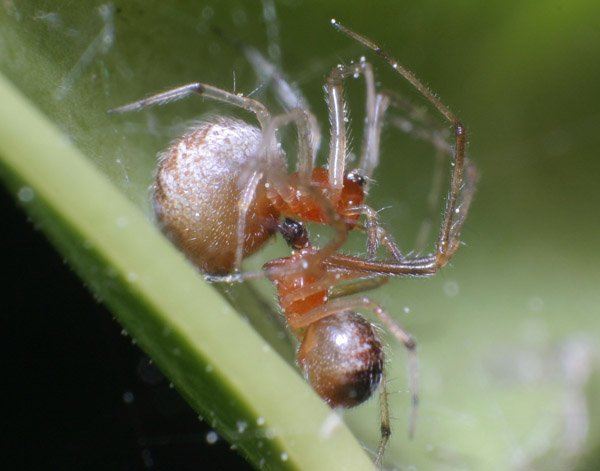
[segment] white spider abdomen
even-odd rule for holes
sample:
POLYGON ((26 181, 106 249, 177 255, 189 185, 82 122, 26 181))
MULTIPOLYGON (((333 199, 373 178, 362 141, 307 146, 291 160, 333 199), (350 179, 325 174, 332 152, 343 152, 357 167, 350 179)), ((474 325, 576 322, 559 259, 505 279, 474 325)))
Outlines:
MULTIPOLYGON (((250 170, 259 163, 259 154, 262 137, 260 129, 236 119, 223 117, 198 123, 188 132, 172 144, 160 157, 155 182, 152 189, 155 214, 163 230, 194 264, 207 274, 228 274, 233 270, 238 242, 237 237, 240 201, 244 186, 241 176, 244 171, 250 170)), ((259 185, 247 214, 243 255, 249 255, 260 248, 276 229, 277 215, 266 196, 263 184, 259 185)))

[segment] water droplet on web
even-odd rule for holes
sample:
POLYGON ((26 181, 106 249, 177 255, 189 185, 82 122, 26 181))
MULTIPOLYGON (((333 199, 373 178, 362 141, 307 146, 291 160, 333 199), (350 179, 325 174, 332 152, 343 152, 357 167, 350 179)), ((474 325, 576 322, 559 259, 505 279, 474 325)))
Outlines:
POLYGON ((26 187, 22 187, 18 190, 17 195, 18 199, 23 203, 28 203, 32 201, 34 199, 35 195, 33 189, 29 187, 25 186, 26 187))

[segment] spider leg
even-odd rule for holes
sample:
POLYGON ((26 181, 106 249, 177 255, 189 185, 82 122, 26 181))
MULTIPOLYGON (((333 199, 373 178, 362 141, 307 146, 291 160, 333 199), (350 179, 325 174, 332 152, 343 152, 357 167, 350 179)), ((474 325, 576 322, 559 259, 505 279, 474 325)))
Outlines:
POLYGON ((376 458, 374 463, 376 467, 381 468, 383 456, 391 435, 391 429, 387 383, 387 376, 384 367, 382 374, 380 389, 380 436, 381 434, 380 441, 377 451, 376 458))
POLYGON ((372 158, 367 152, 373 148, 378 148, 379 130, 372 125, 378 121, 375 116, 377 112, 377 108, 374 77, 371 65, 362 58, 358 63, 348 65, 340 64, 332 69, 327 79, 326 86, 328 100, 329 118, 331 126, 330 147, 328 164, 329 170, 329 180, 331 188, 335 190, 341 190, 345 173, 345 164, 347 149, 346 121, 347 117, 343 83, 345 78, 363 76, 366 84, 366 112, 365 137, 363 141, 363 150, 360 167, 367 177, 372 173, 372 169, 367 170, 362 167, 373 167, 377 164, 371 162, 369 166, 364 163, 372 158))
MULTIPOLYGON (((401 131, 411 135, 415 139, 427 141, 436 149, 436 155, 431 188, 427 200, 427 214, 418 230, 415 245, 415 252, 419 254, 423 251, 430 232, 440 196, 443 180, 443 171, 444 155, 452 158, 452 148, 447 140, 447 132, 427 114, 427 110, 422 107, 418 107, 391 90, 383 90, 376 93, 374 111, 367 116, 363 146, 363 151, 359 167, 363 176, 370 178, 379 161, 379 155, 380 135, 385 119, 401 131), (403 112, 404 115, 391 115, 387 112, 390 106, 403 112)), ((383 229, 377 226, 377 221, 371 216, 372 210, 365 208, 363 214, 367 217, 368 240, 368 250, 369 258, 373 257, 380 239, 384 238, 391 247, 387 250, 399 261, 400 249, 392 236, 383 229)), ((366 70, 371 70, 372 66, 362 58, 360 66, 366 70)), ((374 86, 371 80, 367 80, 368 87, 374 86)))
MULTIPOLYGON (((287 81, 284 75, 278 67, 267 59, 255 48, 248 46, 242 46, 247 59, 260 79, 273 84, 273 89, 277 97, 287 112, 297 109, 302 109, 305 116, 303 118, 308 122, 304 127, 308 129, 303 133, 310 136, 305 140, 310 140, 313 150, 310 161, 302 159, 298 160, 297 170, 302 174, 310 173, 315 164, 316 154, 320 144, 320 130, 316 118, 310 111, 310 107, 307 101, 298 88, 287 81)), ((300 135, 297 139, 301 142, 300 135)))
POLYGON ((357 215, 364 215, 366 220, 366 225, 355 227, 365 231, 367 235, 367 252, 370 260, 374 259, 376 253, 379 246, 383 245, 396 261, 401 261, 403 257, 397 244, 392 236, 380 225, 378 212, 366 204, 350 208, 344 214, 348 216, 357 215))
POLYGON ((286 110, 297 108, 310 109, 308 102, 302 94, 298 87, 288 82, 284 75, 277 65, 271 62, 260 52, 256 48, 247 45, 243 45, 242 49, 248 61, 254 70, 258 78, 267 85, 272 84, 274 92, 279 100, 286 110))
POLYGON ((297 130, 298 152, 297 163, 298 171, 302 180, 306 185, 310 182, 313 166, 316 157, 318 142, 314 141, 316 137, 313 131, 312 123, 315 119, 313 115, 307 110, 300 108, 295 108, 283 114, 273 117, 263 131, 263 142, 262 146, 266 153, 269 166, 273 163, 272 156, 281 154, 281 152, 278 147, 277 132, 278 129, 290 123, 295 123, 297 130))
POLYGON ((391 66, 398 74, 412 85, 450 124, 454 131, 454 149, 452 163, 453 169, 442 222, 436 246, 436 252, 434 256, 409 258, 401 262, 377 262, 363 261, 349 266, 343 261, 340 266, 387 274, 404 275, 427 275, 432 274, 447 264, 460 245, 459 235, 473 195, 477 174, 475 167, 465 158, 467 137, 465 128, 457 117, 412 73, 391 56, 377 44, 342 25, 335 20, 331 20, 332 26, 373 51, 391 66))
POLYGON ((266 107, 261 103, 253 99, 234 94, 210 85, 201 83, 193 83, 172 89, 126 105, 109 110, 109 113, 123 113, 141 110, 148 107, 156 105, 162 105, 185 98, 193 94, 204 96, 219 101, 227 103, 254 113, 263 128, 267 125, 270 119, 270 114, 266 107))
POLYGON ((431 185, 427 198, 427 208, 425 216, 421 223, 416 236, 414 246, 414 251, 418 254, 424 251, 432 230, 435 216, 439 204, 443 181, 444 156, 441 151, 437 151, 435 157, 434 167, 431 185))
POLYGON ((255 169, 246 179, 239 202, 237 232, 237 242, 234 262, 233 271, 237 272, 241 267, 243 257, 246 228, 246 222, 249 210, 256 197, 256 191, 264 176, 263 172, 255 169))
MULTIPOLYGON (((327 79, 328 104, 331 127, 329 160, 328 162, 330 187, 334 192, 331 204, 335 203, 343 185, 345 170, 347 148, 346 121, 346 109, 343 83, 345 79, 362 75, 365 79, 366 91, 366 113, 362 155, 359 164, 361 175, 367 177, 371 175, 378 162, 378 153, 381 128, 381 120, 389 101, 386 96, 376 95, 374 75, 371 64, 361 57, 360 62, 348 65, 340 64, 332 69, 327 79)), ((367 220, 366 228, 368 239, 367 246, 369 257, 373 258, 380 243, 383 243, 396 259, 400 258, 400 252, 392 237, 379 225, 376 211, 365 204, 349 210, 346 215, 364 214, 367 220)), ((322 254, 325 258, 328 253, 322 254)))
POLYGON ((360 278, 355 280, 351 283, 335 285, 329 292, 329 298, 332 299, 338 298, 375 289, 386 284, 389 280, 389 276, 375 276, 371 275, 364 278, 360 278))
MULTIPOLYGON (((447 140, 446 131, 429 116, 423 107, 417 107, 391 90, 376 92, 374 78, 371 64, 361 57, 359 63, 346 66, 338 66, 339 73, 345 78, 349 76, 357 77, 362 74, 365 78, 366 90, 366 114, 362 153, 359 163, 360 175, 370 178, 379 162, 380 135, 389 106, 404 112, 406 116, 392 116, 388 119, 394 126, 418 139, 428 141, 438 150, 432 185, 428 198, 428 214, 422 223, 417 235, 416 252, 420 253, 423 249, 431 229, 432 222, 442 185, 443 153, 452 157, 452 149, 447 140)), ((367 245, 369 258, 373 258, 379 244, 383 242, 387 244, 387 249, 395 259, 400 260, 400 250, 392 236, 379 226, 376 213, 365 205, 356 208, 351 214, 364 214, 367 220, 368 241, 367 245)))
MULTIPOLYGON (((460 187, 448 230, 446 239, 440 238, 435 254, 422 257, 404 257, 400 260, 392 261, 367 260, 357 257, 353 257, 333 252, 324 262, 331 267, 360 271, 366 274, 375 273, 382 275, 413 276, 430 276, 446 265, 458 249, 460 245, 460 234, 473 197, 478 176, 476 168, 468 161, 465 170, 465 178, 463 183, 460 187), (446 240, 445 246, 440 242, 446 240)), ((445 221, 441 230, 445 232, 445 221)))
POLYGON ((448 140, 448 132, 436 121, 429 115, 426 107, 418 107, 392 90, 384 90, 379 93, 385 96, 393 108, 403 112, 402 116, 395 113, 388 114, 387 122, 403 132, 418 140, 429 142, 435 150, 435 158, 434 167, 430 189, 427 198, 427 212, 418 230, 414 246, 414 253, 422 253, 432 230, 434 218, 437 210, 442 191, 444 163, 446 158, 452 158, 453 150, 448 140))

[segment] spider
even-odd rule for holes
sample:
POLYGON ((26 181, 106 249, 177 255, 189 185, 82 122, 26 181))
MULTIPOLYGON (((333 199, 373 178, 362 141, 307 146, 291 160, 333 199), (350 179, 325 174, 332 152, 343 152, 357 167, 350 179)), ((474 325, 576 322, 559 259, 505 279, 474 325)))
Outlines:
MULTIPOLYGON (((246 278, 245 274, 236 274, 243 258, 259 250, 274 233, 280 232, 293 251, 290 256, 268 262, 261 273, 276 285, 280 305, 292 330, 301 342, 297 360, 309 382, 321 397, 333 407, 352 407, 368 399, 381 384, 382 436, 377 455, 380 464, 390 433, 382 345, 372 325, 354 311, 358 309, 371 310, 379 320, 409 352, 412 405, 410 434, 414 428, 417 398, 415 341, 379 304, 364 296, 347 297, 383 283, 393 276, 431 276, 447 264, 460 246, 460 235, 475 189, 478 171, 466 156, 466 130, 457 117, 409 71, 371 40, 332 20, 335 28, 376 53, 401 77, 410 83, 453 128, 455 146, 450 146, 438 131, 427 131, 427 119, 415 117, 425 124, 416 135, 432 142, 437 149, 452 158, 450 185, 434 252, 424 256, 403 255, 394 239, 380 226, 376 211, 364 203, 369 180, 378 164, 380 135, 387 109, 396 107, 414 117, 413 108, 395 92, 376 89, 372 66, 363 57, 358 63, 334 66, 327 78, 326 85, 331 126, 328 165, 318 168, 315 163, 320 137, 316 120, 300 95, 276 71, 270 73, 277 92, 287 111, 274 117, 259 101, 201 83, 193 83, 117 108, 113 112, 129 112, 196 94, 245 109, 255 114, 261 129, 233 118, 220 117, 200 122, 174 143, 161 157, 153 189, 154 208, 163 230, 196 265, 215 280, 232 281, 246 278), (346 171, 347 138, 344 80, 362 75, 366 86, 366 116, 363 147, 357 169, 346 171), (279 128, 291 123, 296 125, 298 140, 297 170, 289 174, 277 135, 279 128), (345 255, 338 251, 354 228, 367 233, 367 258, 345 255), (311 246, 306 228, 298 220, 330 225, 335 235, 321 249, 311 246), (374 259, 380 244, 390 255, 385 259, 374 259), (350 340, 348 348, 342 347, 341 338, 350 340), (359 364, 359 371, 345 368, 359 364)), ((256 64, 261 64, 261 55, 247 53, 256 64)))
MULTIPOLYGON (((332 408, 350 408, 362 403, 371 397, 376 390, 380 387, 381 426, 381 438, 375 462, 379 467, 391 433, 386 388, 383 346, 374 326, 357 312, 357 308, 371 310, 409 353, 410 387, 412 398, 412 409, 409 433, 413 433, 418 396, 417 389, 417 370, 416 343, 410 335, 394 321, 381 305, 365 296, 345 297, 374 287, 369 272, 337 268, 328 264, 328 259, 320 257, 319 250, 311 246, 307 230, 302 223, 288 218, 281 223, 281 233, 293 251, 290 256, 269 261, 262 268, 276 288, 280 305, 289 327, 298 339, 297 362, 311 386, 332 408), (298 269, 311 264, 311 269, 298 269), (350 283, 337 285, 345 280, 350 283)), ((374 278, 377 284, 387 281, 387 277, 374 278)))
POLYGON ((394 239, 380 226, 377 212, 364 203, 369 180, 378 162, 378 148, 384 113, 389 104, 402 105, 398 96, 376 94, 374 75, 370 64, 362 59, 359 64, 339 65, 331 70, 326 85, 329 101, 329 117, 332 124, 328 165, 321 167, 314 166, 321 137, 318 124, 301 94, 283 78, 275 68, 254 49, 246 48, 245 52, 252 64, 274 83, 277 94, 287 111, 274 117, 262 103, 254 99, 234 94, 204 83, 192 83, 113 109, 110 113, 124 113, 185 98, 195 94, 245 109, 255 114, 261 128, 230 117, 218 116, 198 122, 159 156, 159 164, 152 190, 155 215, 163 230, 191 261, 214 280, 233 281, 244 277, 222 277, 239 271, 243 259, 260 249, 274 233, 279 232, 279 221, 286 217, 329 225, 335 229, 335 237, 323 251, 323 255, 335 252, 345 241, 349 230, 358 229, 368 232, 368 256, 372 258, 381 244, 398 260, 402 258, 394 239), (345 103, 343 85, 344 79, 360 76, 364 77, 367 87, 367 115, 364 140, 365 144, 357 169, 346 171, 347 140, 345 103), (276 132, 287 124, 296 124, 298 144, 297 170, 289 174, 276 132), (365 217, 366 225, 358 223, 361 216, 365 217))

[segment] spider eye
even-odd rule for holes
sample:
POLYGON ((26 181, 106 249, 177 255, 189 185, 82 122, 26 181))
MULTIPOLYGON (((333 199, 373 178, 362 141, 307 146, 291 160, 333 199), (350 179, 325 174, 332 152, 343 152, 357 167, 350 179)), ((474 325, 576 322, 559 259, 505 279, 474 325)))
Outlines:
POLYGON ((362 174, 360 174, 358 170, 354 170, 347 175, 347 179, 361 186, 365 185, 367 180, 366 179, 362 174))

